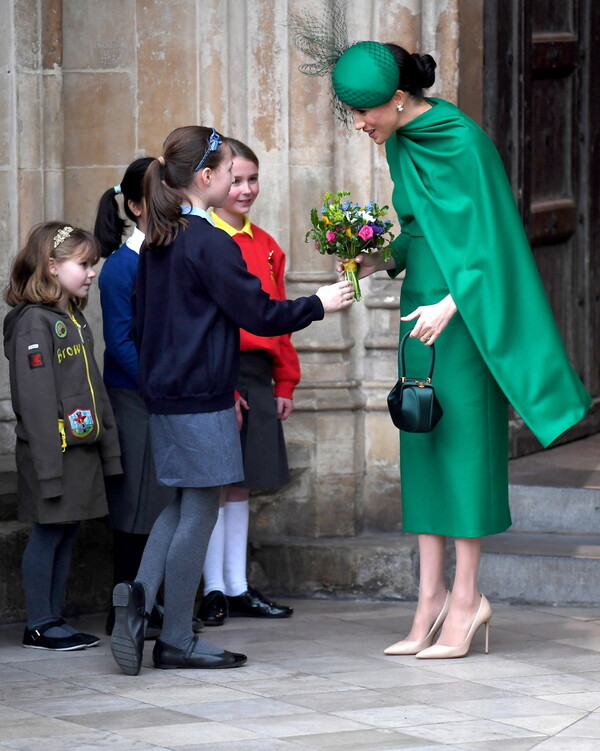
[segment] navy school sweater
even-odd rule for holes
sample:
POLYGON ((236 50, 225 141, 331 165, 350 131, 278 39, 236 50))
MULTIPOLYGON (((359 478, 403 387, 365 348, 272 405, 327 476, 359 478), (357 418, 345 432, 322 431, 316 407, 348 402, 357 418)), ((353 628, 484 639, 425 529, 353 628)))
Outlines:
POLYGON ((275 336, 299 330, 324 317, 323 305, 316 295, 283 301, 273 300, 262 290, 259 279, 248 272, 239 248, 231 237, 200 216, 188 216, 189 228, 180 231, 173 244, 157 250, 149 250, 144 246, 141 251, 134 297, 134 336, 139 355, 139 372, 140 390, 151 414, 180 414, 218 411, 233 406, 239 367, 239 327, 261 336, 275 336))

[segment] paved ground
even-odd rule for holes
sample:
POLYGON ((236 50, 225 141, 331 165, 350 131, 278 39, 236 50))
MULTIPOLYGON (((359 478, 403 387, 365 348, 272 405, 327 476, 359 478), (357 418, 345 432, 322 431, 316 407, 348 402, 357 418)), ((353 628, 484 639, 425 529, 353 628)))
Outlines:
MULTIPOLYGON (((413 657, 385 657, 382 649, 403 635, 409 626, 413 604, 297 600, 295 617, 285 621, 230 620, 224 627, 204 630, 214 642, 249 654, 248 664, 240 669, 212 671, 158 671, 151 668, 151 643, 147 644, 143 671, 136 677, 123 676, 112 660, 106 639, 93 650, 59 654, 21 648, 22 624, 0 627, 0 748, 27 751, 88 751, 105 748, 136 751, 175 749, 185 751, 298 751, 314 750, 391 751, 395 749, 515 751, 596 751, 600 746, 600 609, 494 606, 490 655, 484 655, 482 628, 467 659, 419 662, 413 657)), ((102 634, 103 616, 89 616, 78 622, 82 629, 102 634)))

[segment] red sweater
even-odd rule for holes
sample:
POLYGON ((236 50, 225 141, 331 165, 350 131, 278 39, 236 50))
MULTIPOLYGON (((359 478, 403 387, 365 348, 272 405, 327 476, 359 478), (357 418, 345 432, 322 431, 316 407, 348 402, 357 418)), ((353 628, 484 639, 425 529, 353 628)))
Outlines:
MULTIPOLYGON (((237 231, 213 212, 211 216, 218 227, 228 232, 239 246, 249 271, 260 279, 262 289, 273 299, 282 300, 287 299, 284 280, 285 268, 285 255, 273 237, 259 227, 247 221, 243 231, 237 231)), ((294 390, 300 379, 300 366, 297 353, 292 343, 290 334, 270 337, 257 336, 240 328, 240 351, 263 350, 271 354, 273 359, 272 376, 274 383, 274 396, 292 399, 294 390)))

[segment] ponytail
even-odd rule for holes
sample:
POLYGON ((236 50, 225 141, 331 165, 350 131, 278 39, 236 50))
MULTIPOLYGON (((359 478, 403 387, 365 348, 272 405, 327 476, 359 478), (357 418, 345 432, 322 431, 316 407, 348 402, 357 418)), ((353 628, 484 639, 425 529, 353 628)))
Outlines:
POLYGON ((147 211, 146 222, 146 243, 149 249, 171 244, 180 230, 188 226, 188 222, 182 215, 181 206, 186 200, 182 192, 172 188, 166 183, 166 164, 164 168, 159 160, 155 159, 149 167, 144 178, 144 193, 146 200, 147 211))
POLYGON ((96 219, 93 232, 100 244, 102 257, 106 258, 121 245, 122 239, 126 224, 120 215, 118 205, 115 197, 117 194, 114 188, 109 188, 101 197, 98 205, 96 219))
POLYGON ((128 166, 122 179, 121 184, 107 190, 102 196, 99 201, 94 229, 94 234, 100 243, 101 249, 101 256, 105 258, 121 246, 123 234, 127 226, 126 221, 121 216, 116 196, 121 192, 123 196, 123 206, 126 216, 137 226, 137 218, 129 206, 129 201, 139 205, 143 198, 143 181, 146 170, 153 161, 153 157, 143 157, 135 160, 128 166))

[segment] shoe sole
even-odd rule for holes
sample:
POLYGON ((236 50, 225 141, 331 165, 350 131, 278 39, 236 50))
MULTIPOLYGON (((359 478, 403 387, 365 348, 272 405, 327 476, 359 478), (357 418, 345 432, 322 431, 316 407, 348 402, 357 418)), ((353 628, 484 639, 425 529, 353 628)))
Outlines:
POLYGON ((131 590, 126 584, 120 583, 113 589, 113 604, 115 608, 115 622, 111 636, 111 651, 115 660, 126 675, 138 675, 142 665, 142 658, 138 653, 136 641, 129 629, 126 616, 121 609, 128 609, 131 590), (123 619, 124 623, 120 623, 123 619))
POLYGON ((229 617, 237 618, 238 617, 260 618, 269 619, 282 619, 291 617, 294 613, 290 613, 279 615, 257 614, 230 612, 229 617))
POLYGON ((40 646, 23 644, 21 645, 26 648, 42 650, 47 651, 74 651, 86 649, 85 648, 90 645, 77 645, 70 647, 56 648, 40 646))
POLYGON ((240 667, 246 664, 247 660, 243 660, 245 661, 226 665, 204 666, 201 667, 197 666, 177 665, 161 664, 154 663, 154 668, 164 670, 177 669, 194 669, 198 670, 217 669, 222 669, 235 668, 240 667))

